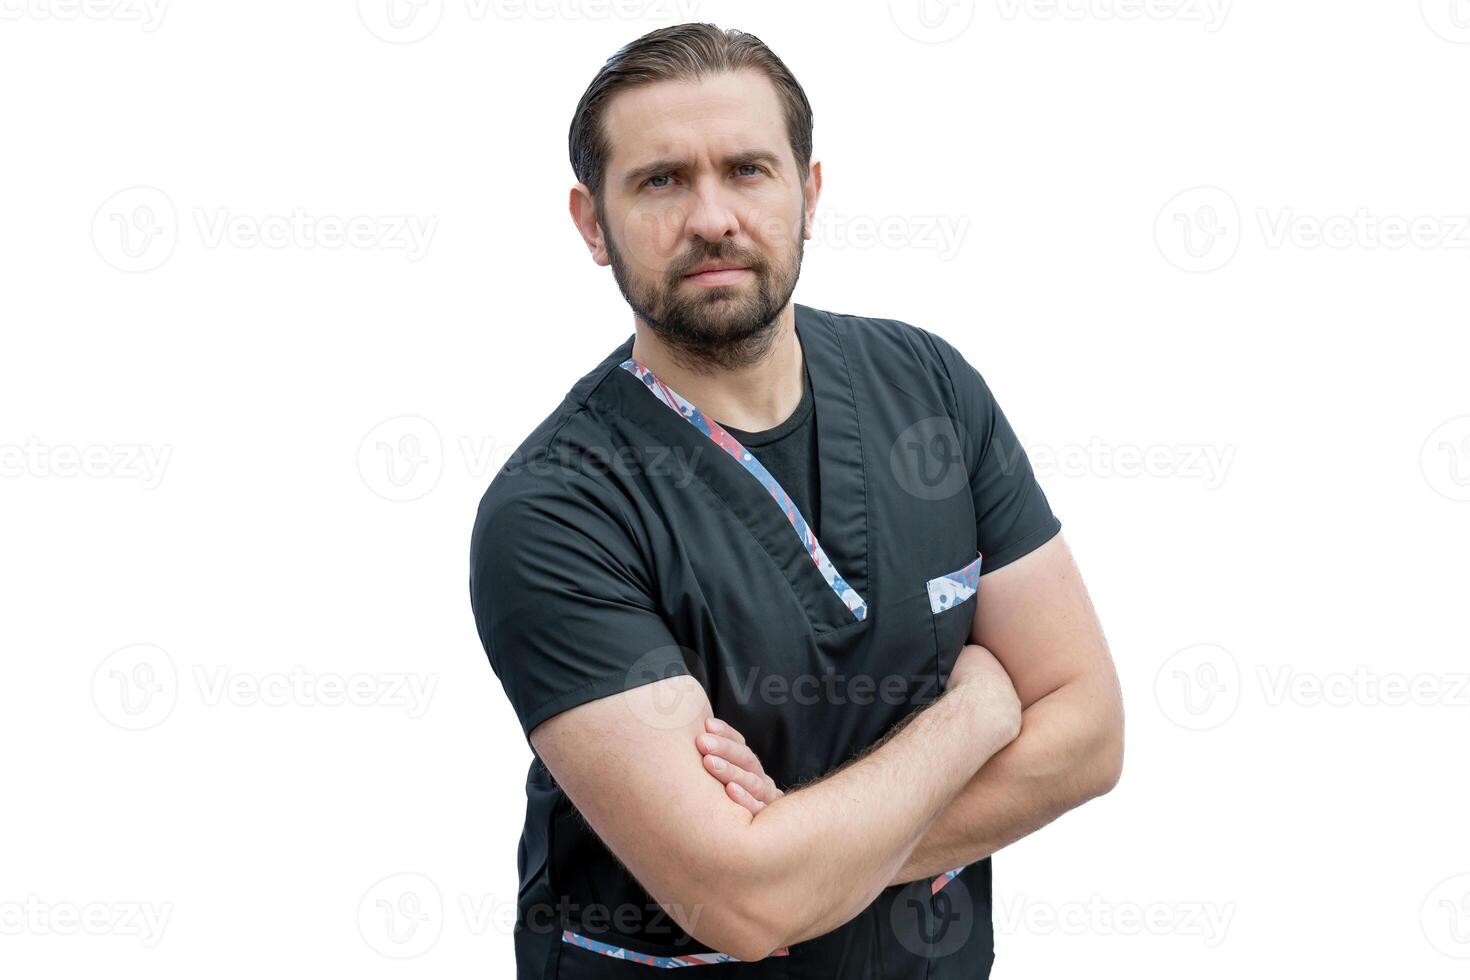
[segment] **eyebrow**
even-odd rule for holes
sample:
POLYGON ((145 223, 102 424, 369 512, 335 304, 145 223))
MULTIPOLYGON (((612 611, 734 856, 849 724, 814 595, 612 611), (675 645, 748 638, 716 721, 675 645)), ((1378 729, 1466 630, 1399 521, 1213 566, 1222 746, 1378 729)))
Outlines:
MULTIPOLYGON (((625 186, 636 188, 646 179, 655 175, 686 170, 690 168, 690 162, 683 160, 667 158, 647 163, 628 172, 624 179, 625 186)), ((727 168, 750 163, 767 163, 778 169, 781 161, 778 155, 767 150, 750 149, 727 154, 720 162, 727 168)))

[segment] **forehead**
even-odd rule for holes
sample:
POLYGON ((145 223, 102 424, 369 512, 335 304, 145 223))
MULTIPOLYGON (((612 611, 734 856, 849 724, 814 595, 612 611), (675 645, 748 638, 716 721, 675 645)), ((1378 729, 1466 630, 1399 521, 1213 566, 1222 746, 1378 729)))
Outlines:
POLYGON ((738 147, 769 149, 785 157, 790 154, 784 110, 774 84, 760 71, 748 70, 717 74, 694 80, 668 80, 640 85, 618 92, 608 103, 602 122, 611 150, 607 166, 611 177, 655 158, 692 155, 738 147))

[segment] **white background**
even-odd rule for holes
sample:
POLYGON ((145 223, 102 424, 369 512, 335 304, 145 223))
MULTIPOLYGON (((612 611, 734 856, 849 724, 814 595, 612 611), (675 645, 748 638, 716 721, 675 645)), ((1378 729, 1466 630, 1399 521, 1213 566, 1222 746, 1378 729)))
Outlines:
POLYGON ((5 671, 0 697, 6 792, 0 811, 0 971, 9 976, 509 976, 523 777, 530 752, 479 645, 467 600, 467 549, 475 505, 497 467, 572 383, 633 330, 609 271, 591 263, 567 216, 566 130, 578 95, 606 56, 649 28, 693 18, 756 32, 790 64, 813 101, 825 188, 796 299, 835 312, 897 317, 949 337, 984 374, 1024 440, 1100 610, 1126 691, 1129 755, 1121 787, 996 858, 997 977, 1463 976, 1470 963, 1466 622, 1470 528, 1470 395, 1467 334, 1470 3, 1177 0, 936 0, 826 4, 427 0, 394 25, 384 4, 0 1, 2 356, 0 360, 0 575, 5 671))

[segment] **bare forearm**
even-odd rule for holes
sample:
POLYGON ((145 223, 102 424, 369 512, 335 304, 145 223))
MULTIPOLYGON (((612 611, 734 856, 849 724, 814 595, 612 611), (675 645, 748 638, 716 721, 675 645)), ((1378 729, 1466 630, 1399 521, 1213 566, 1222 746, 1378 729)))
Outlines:
POLYGON ((972 685, 946 693, 873 751, 818 782, 788 794, 761 811, 751 823, 752 852, 762 855, 763 880, 751 914, 760 920, 773 946, 797 942, 828 932, 860 913, 893 879, 924 834, 985 761, 1015 736, 1014 723, 998 723, 977 686, 972 685))
POLYGON ((1050 823, 1064 813, 1109 790, 1117 781, 1122 755, 1122 717, 1114 692, 1103 681, 1092 685, 1080 682, 1066 685, 1024 710, 1021 734, 983 766, 932 823, 891 883, 900 883, 933 876, 983 858, 1050 823))

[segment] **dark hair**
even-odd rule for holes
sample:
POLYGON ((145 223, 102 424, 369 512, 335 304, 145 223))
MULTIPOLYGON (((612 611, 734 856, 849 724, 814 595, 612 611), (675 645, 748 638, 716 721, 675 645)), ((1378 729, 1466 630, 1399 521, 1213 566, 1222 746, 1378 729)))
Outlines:
POLYGON ((570 162, 578 180, 587 186, 599 204, 606 163, 611 149, 600 122, 611 95, 634 86, 672 79, 696 80, 710 75, 753 68, 762 71, 774 85, 784 107, 789 139, 801 176, 809 169, 812 147, 813 112, 804 91, 784 63, 760 39, 751 34, 706 23, 686 23, 657 29, 624 46, 609 58, 590 83, 576 107, 569 133, 570 162))

